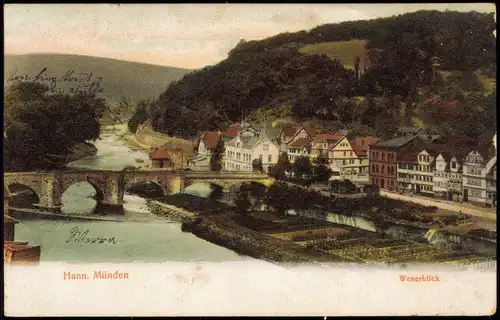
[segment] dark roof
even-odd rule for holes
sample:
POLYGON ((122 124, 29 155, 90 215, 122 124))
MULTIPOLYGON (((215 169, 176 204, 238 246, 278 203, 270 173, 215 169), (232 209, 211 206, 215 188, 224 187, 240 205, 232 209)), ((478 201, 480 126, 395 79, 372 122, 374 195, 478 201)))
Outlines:
POLYGON ((442 154, 447 158, 449 159, 452 152, 446 145, 442 144, 429 143, 427 144, 422 144, 422 148, 420 149, 427 151, 430 155, 435 156, 442 154))
POLYGON ((399 127, 395 135, 397 138, 397 136, 406 135, 415 135, 419 133, 423 129, 416 127, 399 127))
POLYGON ((416 138, 416 136, 402 136, 400 137, 394 138, 387 141, 385 141, 379 142, 373 145, 373 147, 390 148, 399 148, 405 145, 410 142, 416 138))
POLYGON ((417 164, 417 159, 418 155, 422 150, 422 148, 418 146, 411 146, 411 147, 401 152, 398 156, 398 162, 405 163, 417 164))
POLYGON ((294 136, 296 132, 300 129, 300 126, 296 125, 288 124, 286 124, 282 127, 281 132, 285 138, 286 137, 290 138, 294 136))

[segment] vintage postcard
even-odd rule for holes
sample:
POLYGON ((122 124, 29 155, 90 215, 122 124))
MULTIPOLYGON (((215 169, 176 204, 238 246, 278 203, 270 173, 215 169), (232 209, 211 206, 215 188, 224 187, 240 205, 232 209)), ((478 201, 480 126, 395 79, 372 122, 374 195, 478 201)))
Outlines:
POLYGON ((4 6, 5 47, 4 58, 4 313, 8 316, 311 316, 492 315, 496 313, 497 186, 496 101, 496 9, 494 4, 223 4, 12 4, 4 6))

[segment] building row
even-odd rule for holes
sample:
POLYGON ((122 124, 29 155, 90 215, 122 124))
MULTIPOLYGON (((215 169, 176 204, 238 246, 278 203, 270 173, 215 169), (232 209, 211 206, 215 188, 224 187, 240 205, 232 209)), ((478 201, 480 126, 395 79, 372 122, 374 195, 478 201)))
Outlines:
POLYGON ((264 126, 256 127, 246 123, 232 124, 227 131, 221 132, 208 131, 201 134, 197 142, 194 155, 188 159, 188 167, 194 170, 208 170, 211 155, 222 141, 225 148, 223 160, 224 171, 252 171, 252 164, 255 159, 260 159, 266 173, 270 166, 276 164, 281 153, 285 152, 292 164, 299 156, 305 156, 313 159, 321 155, 327 158, 332 170, 342 175, 364 175, 368 178, 368 148, 380 140, 374 137, 348 137, 345 133, 320 131, 309 127, 297 125, 285 125, 281 127, 264 126))
POLYGON ((441 136, 424 134, 419 128, 401 128, 393 139, 378 142, 370 147, 370 163, 369 172, 370 182, 377 185, 382 189, 394 192, 423 194, 448 200, 479 203, 486 205, 496 205, 496 133, 484 133, 475 147, 450 139, 444 140, 441 136))

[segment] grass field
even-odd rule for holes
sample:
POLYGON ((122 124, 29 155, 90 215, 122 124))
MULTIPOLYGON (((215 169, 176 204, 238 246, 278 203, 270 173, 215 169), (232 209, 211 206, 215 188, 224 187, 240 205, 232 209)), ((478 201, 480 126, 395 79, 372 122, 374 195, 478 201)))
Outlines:
POLYGON ((331 42, 326 42, 315 44, 306 45, 300 49, 300 52, 306 54, 326 54, 329 58, 338 60, 348 69, 353 69, 356 56, 359 56, 361 60, 360 66, 363 67, 364 65, 365 58, 367 58, 367 54, 365 46, 367 40, 349 40, 351 41, 331 42))

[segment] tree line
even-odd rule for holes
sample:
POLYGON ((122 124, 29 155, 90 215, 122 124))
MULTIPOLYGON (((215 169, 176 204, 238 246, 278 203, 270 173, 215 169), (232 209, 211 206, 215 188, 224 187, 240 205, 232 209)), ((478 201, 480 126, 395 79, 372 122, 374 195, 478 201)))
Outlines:
MULTIPOLYGON (((155 101, 141 102, 131 123, 131 130, 146 119, 151 119, 154 130, 176 136, 191 138, 205 130, 223 130, 232 122, 240 121, 243 114, 249 115, 258 110, 284 110, 280 117, 291 116, 297 122, 326 122, 331 126, 347 128, 354 132, 389 138, 399 125, 413 125, 415 120, 432 118, 422 105, 431 95, 439 95, 443 99, 462 100, 461 92, 484 92, 477 75, 478 70, 486 75, 496 76, 496 40, 492 33, 496 26, 493 15, 474 12, 457 12, 419 11, 413 13, 387 18, 322 25, 308 32, 286 33, 258 41, 242 41, 229 53, 228 58, 219 63, 188 74, 182 79, 172 83, 155 101), (366 72, 360 75, 354 71, 345 69, 342 64, 323 55, 304 55, 298 50, 306 44, 344 40, 365 39, 370 64, 366 72), (441 64, 437 69, 454 71, 463 76, 444 79, 431 64, 431 57, 440 57, 441 64)), ((443 119, 446 124, 456 122, 452 119, 443 119)), ((480 119, 470 119, 475 125, 480 119)), ((466 106, 460 104, 466 111, 470 111, 466 106)), ((360 58, 352 56, 354 62, 360 58)))
POLYGON ((36 83, 18 82, 4 89, 4 171, 25 171, 51 168, 62 165, 51 160, 49 155, 65 155, 71 153, 71 148, 77 144, 98 139, 100 134, 100 127, 99 120, 102 116, 105 109, 105 103, 103 99, 97 99, 95 95, 78 93, 73 95, 65 94, 50 94, 47 86, 36 83))

